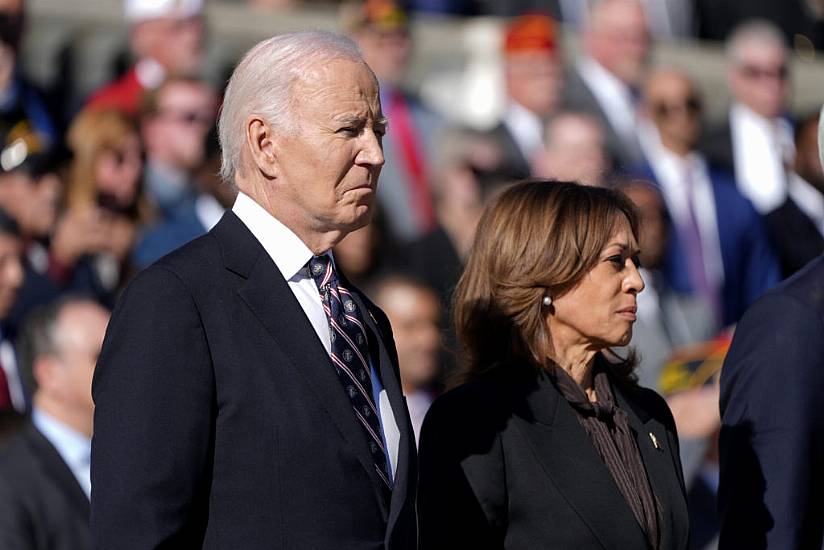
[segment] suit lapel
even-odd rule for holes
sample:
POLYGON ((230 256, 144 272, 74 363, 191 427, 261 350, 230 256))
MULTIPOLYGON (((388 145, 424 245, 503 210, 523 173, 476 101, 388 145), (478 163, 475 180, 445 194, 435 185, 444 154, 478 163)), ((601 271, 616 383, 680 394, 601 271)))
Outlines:
POLYGON ((276 265, 250 232, 230 210, 212 232, 221 243, 226 268, 246 278, 239 284, 237 293, 265 328, 278 347, 286 354, 292 367, 300 374, 315 395, 313 406, 320 406, 327 412, 330 421, 339 431, 363 466, 374 485, 375 493, 387 517, 388 511, 381 493, 381 482, 374 468, 365 435, 355 419, 350 402, 343 391, 326 352, 304 312, 276 265))
POLYGON ((686 533, 675 532, 679 526, 687 525, 688 521, 686 502, 682 487, 682 482, 678 476, 677 460, 678 450, 672 446, 665 427, 637 404, 636 400, 628 399, 626 393, 619 384, 613 383, 613 389, 618 406, 627 413, 630 427, 634 433, 651 488, 658 501, 659 512, 660 548, 677 548, 674 541, 686 540, 686 533))
POLYGON ((376 336, 374 346, 370 340, 370 357, 379 359, 379 364, 374 365, 378 371, 384 388, 389 399, 395 421, 400 433, 399 439, 397 472, 395 473, 387 532, 390 536, 395 522, 404 506, 409 490, 410 468, 414 467, 414 443, 411 424, 400 384, 394 345, 391 333, 385 335, 376 318, 372 304, 363 299, 359 291, 339 271, 339 276, 344 286, 352 291, 352 295, 362 313, 368 329, 376 336))
POLYGON ((47 474, 68 498, 80 515, 88 521, 90 514, 90 502, 73 473, 54 447, 32 424, 24 429, 23 435, 33 455, 37 457, 44 470, 47 474))
POLYGON ((538 460, 562 496, 586 524, 605 550, 624 550, 628 548, 646 548, 648 543, 644 534, 585 430, 580 424, 574 411, 561 397, 546 374, 540 373, 537 379, 537 388, 527 395, 524 410, 517 414, 524 420, 518 424, 532 447, 538 460))

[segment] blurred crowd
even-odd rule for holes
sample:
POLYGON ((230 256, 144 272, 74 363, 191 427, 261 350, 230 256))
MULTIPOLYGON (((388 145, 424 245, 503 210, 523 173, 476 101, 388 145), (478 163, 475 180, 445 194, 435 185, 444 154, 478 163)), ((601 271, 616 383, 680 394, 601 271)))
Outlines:
MULTIPOLYGON (((417 434, 429 404, 447 385, 460 355, 449 325, 450 299, 485 204, 509 182, 533 176, 620 188, 637 206, 642 218, 641 259, 646 289, 639 297, 639 313, 631 345, 640 356, 639 382, 667 396, 678 426, 691 509, 693 548, 713 548, 718 529, 714 506, 717 487, 718 375, 735 322, 759 295, 824 251, 824 174, 818 161, 817 113, 789 113, 790 38, 822 47, 821 1, 780 2, 593 0, 514 1, 418 0, 403 6, 384 0, 341 5, 340 30, 355 39, 380 82, 381 105, 390 123, 378 196, 381 209, 372 224, 347 236, 334 250, 336 262, 387 314, 393 327, 405 394, 417 434), (414 47, 411 20, 415 11, 506 16, 501 43, 506 106, 499 124, 485 130, 456 126, 403 85, 414 47), (726 40, 726 81, 733 101, 717 127, 704 125, 704 94, 691 74, 676 66, 654 66, 650 60, 657 41, 675 37, 726 40), (559 22, 577 30, 581 49, 572 63, 564 63, 559 22)), ((222 95, 202 74, 208 35, 201 0, 126 0, 124 14, 129 26, 129 67, 73 109, 33 86, 17 61, 26 21, 25 0, 0 0, 0 409, 5 410, 0 426, 9 450, 0 462, 0 526, 28 502, 13 500, 15 483, 37 483, 25 457, 48 441, 84 489, 67 500, 65 515, 88 513, 88 443, 92 430, 91 375, 110 309, 131 277, 166 253, 210 230, 233 203, 235 190, 220 181, 215 123, 222 95)), ((296 2, 256 0, 256 6, 279 7, 296 2)))

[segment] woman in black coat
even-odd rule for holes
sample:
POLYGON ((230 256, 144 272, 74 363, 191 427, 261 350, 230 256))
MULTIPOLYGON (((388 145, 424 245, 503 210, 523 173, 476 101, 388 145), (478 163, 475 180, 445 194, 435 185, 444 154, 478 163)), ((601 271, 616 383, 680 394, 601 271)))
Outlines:
POLYGON ((455 323, 467 367, 465 383, 435 401, 421 431, 419 509, 422 549, 573 549, 656 550, 687 549, 688 517, 675 426, 666 402, 652 391, 638 387, 632 376, 633 360, 617 358, 609 348, 628 344, 636 314, 636 296, 645 287, 637 269, 637 217, 631 203, 617 192, 562 182, 528 181, 509 188, 485 212, 455 297, 455 323))

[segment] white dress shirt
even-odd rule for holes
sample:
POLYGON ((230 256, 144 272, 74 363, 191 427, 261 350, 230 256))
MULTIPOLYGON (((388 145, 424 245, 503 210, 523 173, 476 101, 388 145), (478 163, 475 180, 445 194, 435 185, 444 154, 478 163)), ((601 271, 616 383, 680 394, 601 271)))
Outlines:
POLYGON ((785 167, 792 159, 794 152, 792 129, 789 123, 781 118, 771 120, 764 118, 742 104, 736 103, 730 109, 730 127, 733 150, 734 166, 738 188, 753 204, 761 214, 765 214, 781 205, 786 198, 787 178, 785 167))
POLYGON ((656 129, 650 125, 642 124, 639 134, 643 150, 661 190, 667 209, 677 227, 689 222, 689 202, 691 198, 701 240, 704 265, 708 281, 717 289, 721 289, 724 279, 724 271, 718 227, 715 199, 706 161, 700 154, 693 152, 684 157, 679 157, 661 145, 656 129), (692 185, 688 187, 685 180, 688 169, 692 180, 692 185), (688 196, 691 187, 692 197, 688 196))
MULTIPOLYGON (((314 254, 298 236, 247 195, 239 192, 232 210, 260 243, 276 265, 310 322, 320 341, 328 353, 331 354, 330 330, 317 285, 309 273, 307 264, 314 254)), ((379 415, 391 470, 393 477, 396 470, 400 434, 386 391, 379 384, 379 379, 373 364, 371 366, 374 398, 379 410, 379 415)), ((327 252, 330 256, 334 262, 331 252, 327 252)))
POLYGON ((621 81, 596 61, 588 56, 583 56, 576 65, 580 76, 595 98, 616 134, 624 139, 633 141, 637 140, 637 126, 636 109, 630 89, 621 81))
POLYGON ((540 117, 514 101, 510 101, 503 116, 503 123, 512 136, 527 163, 531 164, 535 156, 543 146, 543 140, 544 124, 540 117))
POLYGON ((814 224, 820 233, 824 236, 824 195, 811 184, 793 172, 790 176, 788 186, 788 195, 799 208, 814 224))
POLYGON ((84 434, 74 429, 45 412, 35 407, 32 412, 32 422, 37 429, 53 446, 74 475, 87 497, 91 497, 90 459, 91 449, 91 439, 84 434))

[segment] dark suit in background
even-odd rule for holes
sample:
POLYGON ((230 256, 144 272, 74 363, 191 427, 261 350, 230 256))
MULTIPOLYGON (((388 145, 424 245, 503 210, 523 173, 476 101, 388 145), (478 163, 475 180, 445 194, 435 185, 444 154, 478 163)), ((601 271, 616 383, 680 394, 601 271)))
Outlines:
POLYGON ((824 549, 824 411, 820 403, 824 388, 824 259, 823 255, 794 276, 766 294, 751 307, 739 323, 722 372, 720 404, 721 415, 719 508, 721 523, 720 549, 824 549))
POLYGON ((141 273, 126 290, 113 315, 95 376, 94 393, 96 403, 92 474, 93 485, 92 524, 99 548, 183 548, 410 549, 415 545, 414 491, 416 472, 414 440, 401 389, 391 328, 383 313, 350 286, 370 332, 370 356, 386 390, 400 431, 397 472, 390 502, 385 503, 364 435, 322 344, 290 288, 263 247, 234 213, 229 211, 210 233, 184 246, 141 273))
POLYGON ((810 262, 824 251, 824 237, 809 217, 803 212, 792 198, 788 197, 782 205, 768 214, 764 218, 768 233, 780 259, 784 276, 790 276, 810 262))
MULTIPOLYGON (((422 550, 470 548, 474 550, 557 548, 630 550, 648 550, 648 540, 571 405, 558 392, 546 374, 511 372, 518 366, 507 366, 483 379, 466 384, 441 396, 430 408, 422 429, 420 448, 419 518, 422 550)), ((623 386, 612 380, 617 406, 626 411, 660 512, 660 549, 687 549, 688 529, 687 509, 674 423, 666 403, 654 392, 635 386, 623 386), (649 433, 656 435, 657 449, 649 433)))
POLYGON ((27 423, 23 429, 9 440, 0 457, 0 547, 4 550, 84 550, 93 548, 89 526, 89 500, 72 472, 52 445, 33 425, 27 423))

